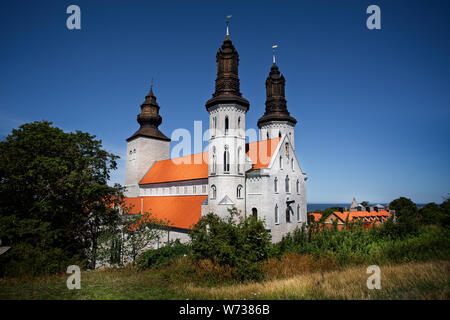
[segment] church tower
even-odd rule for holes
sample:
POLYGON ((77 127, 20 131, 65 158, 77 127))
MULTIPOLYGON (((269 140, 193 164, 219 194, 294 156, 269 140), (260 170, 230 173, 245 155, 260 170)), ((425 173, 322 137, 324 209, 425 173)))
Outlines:
POLYGON ((215 91, 212 98, 206 102, 206 108, 210 116, 209 163, 208 181, 209 189, 207 212, 213 212, 223 217, 228 214, 228 208, 236 207, 244 216, 245 212, 245 171, 249 169, 245 159, 245 120, 246 114, 249 109, 249 102, 243 98, 240 92, 240 81, 238 75, 239 56, 229 37, 227 26, 227 35, 216 55, 217 69, 217 77, 215 83, 215 91))
POLYGON ((287 109, 285 94, 285 78, 280 72, 274 58, 273 64, 265 84, 266 86, 266 100, 265 104, 266 106, 264 115, 259 119, 257 124, 260 131, 260 139, 265 140, 280 137, 284 134, 288 136, 294 149, 295 149, 295 144, 294 127, 298 121, 291 116, 287 109))
POLYGON ((170 146, 170 139, 161 132, 158 127, 162 122, 162 118, 159 114, 159 106, 154 95, 152 85, 149 92, 141 106, 141 112, 137 117, 137 121, 141 126, 131 137, 127 139, 127 157, 126 161, 125 196, 130 197, 135 197, 139 196, 139 182, 155 161, 164 160, 169 158, 170 146))

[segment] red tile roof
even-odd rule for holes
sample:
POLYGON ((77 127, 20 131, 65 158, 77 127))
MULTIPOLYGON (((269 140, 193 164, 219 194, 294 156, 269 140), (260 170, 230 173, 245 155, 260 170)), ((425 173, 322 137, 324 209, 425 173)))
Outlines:
MULTIPOLYGON (((208 152, 204 152, 192 155, 159 161, 155 162, 139 184, 143 185, 144 184, 168 182, 201 179, 206 179, 208 176, 208 152)), ((253 169, 267 168, 281 138, 274 138, 276 139, 265 140, 246 144, 246 153, 252 161, 254 165, 253 169)))
POLYGON ((169 220, 169 226, 187 229, 191 229, 193 225, 197 223, 201 215, 201 205, 207 196, 205 194, 200 196, 167 196, 149 197, 125 198, 125 203, 128 205, 134 205, 134 208, 129 212, 134 214, 142 212, 149 212, 158 219, 169 220))

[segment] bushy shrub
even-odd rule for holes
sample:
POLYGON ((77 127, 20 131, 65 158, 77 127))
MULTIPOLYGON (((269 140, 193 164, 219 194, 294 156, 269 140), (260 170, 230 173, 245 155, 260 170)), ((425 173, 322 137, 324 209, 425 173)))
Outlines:
POLYGON ((182 256, 186 255, 190 252, 190 248, 188 245, 180 243, 179 239, 174 240, 176 241, 171 241, 166 245, 160 248, 148 250, 141 254, 137 260, 136 264, 139 269, 144 269, 155 266, 163 265, 172 260, 174 260, 182 256))
POLYGON ((271 250, 270 234, 265 230, 264 222, 251 216, 245 219, 239 216, 237 209, 229 210, 229 216, 225 219, 211 213, 201 218, 190 233, 193 257, 196 260, 208 259, 214 261, 223 266, 227 265, 232 268, 235 279, 260 279, 262 275, 259 265, 263 261, 269 257, 271 250))

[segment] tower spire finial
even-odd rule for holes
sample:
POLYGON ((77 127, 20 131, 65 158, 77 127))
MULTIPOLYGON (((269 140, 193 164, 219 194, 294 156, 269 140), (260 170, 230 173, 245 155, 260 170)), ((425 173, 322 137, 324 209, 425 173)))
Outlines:
POLYGON ((279 47, 277 46, 279 45, 272 45, 273 53, 273 64, 277 63, 276 62, 275 57, 275 48, 279 47))
POLYGON ((231 15, 227 15, 226 18, 227 18, 226 23, 226 36, 228 39, 229 35, 229 21, 230 23, 229 19, 233 16, 231 15))
POLYGON ((150 83, 151 90, 152 92, 153 87, 154 79, 152 76, 151 85, 150 83))

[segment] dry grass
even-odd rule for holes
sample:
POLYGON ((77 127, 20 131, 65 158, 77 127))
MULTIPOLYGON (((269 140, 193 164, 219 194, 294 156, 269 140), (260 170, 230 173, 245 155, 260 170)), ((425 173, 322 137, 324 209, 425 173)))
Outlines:
POLYGON ((366 272, 366 267, 354 267, 339 271, 306 273, 302 275, 297 275, 287 279, 269 280, 263 282, 211 288, 199 287, 189 284, 183 288, 184 294, 196 299, 444 299, 448 300, 450 296, 449 282, 450 266, 450 261, 437 261, 424 263, 414 262, 402 264, 381 266, 381 290, 369 290, 365 284, 369 276, 366 272))

